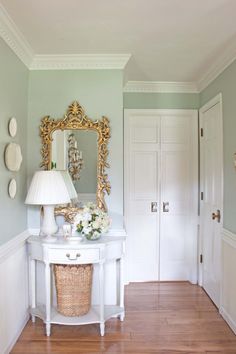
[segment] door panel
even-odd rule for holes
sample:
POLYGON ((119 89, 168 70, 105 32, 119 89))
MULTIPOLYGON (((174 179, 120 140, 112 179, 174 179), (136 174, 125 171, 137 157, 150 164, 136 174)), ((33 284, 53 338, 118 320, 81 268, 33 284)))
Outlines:
POLYGON ((212 213, 216 213, 219 209, 222 215, 222 184, 223 180, 222 165, 222 127, 221 104, 219 101, 208 105, 205 109, 204 107, 200 110, 201 118, 201 126, 203 129, 203 136, 201 139, 201 189, 204 193, 204 197, 201 203, 201 226, 203 262, 203 287, 218 307, 220 303, 220 277, 221 247, 221 238, 222 216, 220 222, 212 219, 212 213))
POLYGON ((160 122, 158 117, 149 116, 148 118, 144 115, 138 115, 130 119, 129 126, 129 212, 129 218, 127 227, 129 234, 128 242, 129 270, 129 278, 133 281, 145 281, 158 279, 159 262, 157 262, 159 250, 159 236, 158 223, 159 205, 156 213, 151 211, 151 202, 158 202, 159 194, 158 175, 159 177, 159 149, 160 145, 159 138, 160 129, 159 126, 160 122))
MULTIPOLYGON (((176 144, 165 144, 165 150, 171 151, 162 151, 162 161, 161 166, 162 170, 161 179, 161 199, 165 202, 169 202, 169 211, 165 212, 162 208, 161 215, 160 246, 160 280, 188 280, 188 261, 186 245, 188 229, 186 227, 190 214, 190 200, 191 184, 189 171, 191 164, 191 158, 189 144, 183 144, 184 141, 188 142, 188 132, 186 126, 184 128, 181 119, 180 124, 181 129, 176 128, 177 132, 181 132, 177 138, 173 140, 176 144), (179 138, 181 144, 177 150, 176 143, 179 138), (184 134, 182 134, 182 129, 184 129, 184 134)), ((175 121, 175 126, 178 124, 175 121)))

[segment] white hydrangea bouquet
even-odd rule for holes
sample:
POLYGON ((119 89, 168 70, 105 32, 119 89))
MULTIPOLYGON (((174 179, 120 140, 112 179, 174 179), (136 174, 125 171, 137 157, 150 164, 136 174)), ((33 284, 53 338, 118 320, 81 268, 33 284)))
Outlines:
POLYGON ((89 203, 74 217, 74 227, 77 231, 83 235, 89 240, 96 240, 100 238, 102 234, 108 232, 111 222, 111 220, 107 213, 98 208, 95 204, 89 203))

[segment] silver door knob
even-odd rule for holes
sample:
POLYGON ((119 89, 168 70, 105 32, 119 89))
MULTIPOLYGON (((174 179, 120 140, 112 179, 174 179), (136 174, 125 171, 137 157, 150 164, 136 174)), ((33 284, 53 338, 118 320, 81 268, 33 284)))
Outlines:
POLYGON ((169 212, 169 202, 163 202, 163 212, 169 212))
POLYGON ((151 212, 157 212, 157 202, 152 202, 151 205, 151 212))

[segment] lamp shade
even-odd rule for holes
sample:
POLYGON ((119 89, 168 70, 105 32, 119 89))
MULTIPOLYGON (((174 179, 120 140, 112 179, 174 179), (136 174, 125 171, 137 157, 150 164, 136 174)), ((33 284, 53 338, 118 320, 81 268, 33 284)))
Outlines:
POLYGON ((74 199, 78 197, 77 193, 74 186, 70 175, 68 171, 69 170, 62 170, 60 171, 66 185, 68 193, 69 193, 70 199, 74 199))
POLYGON ((66 186, 63 178, 60 171, 55 171, 49 170, 51 171, 37 171, 34 175, 29 188, 25 202, 26 204, 39 205, 53 205, 66 203, 70 203, 70 197, 66 186))

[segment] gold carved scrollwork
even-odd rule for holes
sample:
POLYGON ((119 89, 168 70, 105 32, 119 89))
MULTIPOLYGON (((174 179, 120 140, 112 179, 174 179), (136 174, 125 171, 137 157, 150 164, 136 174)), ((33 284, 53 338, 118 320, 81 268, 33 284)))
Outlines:
MULTIPOLYGON (((67 112, 62 119, 54 119, 49 116, 46 116, 42 119, 40 127, 40 134, 42 141, 42 147, 41 151, 42 157, 42 162, 40 166, 46 170, 51 169, 51 155, 53 138, 52 137, 53 132, 57 130, 93 130, 97 132, 98 152, 97 177, 97 203, 98 207, 105 211, 107 210, 104 198, 105 193, 109 194, 111 189, 110 182, 108 181, 108 177, 104 170, 110 166, 107 162, 108 153, 108 143, 110 136, 109 119, 103 116, 101 120, 93 121, 86 115, 83 109, 77 101, 74 101, 68 108, 67 112)), ((55 209, 57 215, 64 215, 67 221, 72 221, 75 215, 78 211, 78 208, 72 207, 59 207, 55 209)))

